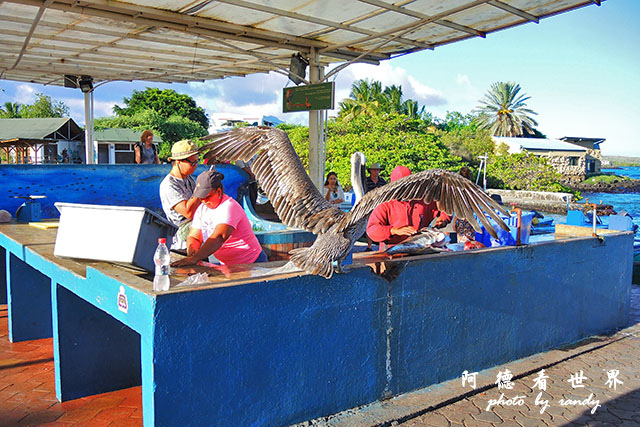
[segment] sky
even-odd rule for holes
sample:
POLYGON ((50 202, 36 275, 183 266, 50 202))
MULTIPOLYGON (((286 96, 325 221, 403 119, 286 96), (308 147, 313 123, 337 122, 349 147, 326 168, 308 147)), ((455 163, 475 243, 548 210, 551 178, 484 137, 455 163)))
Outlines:
MULTIPOLYGON (((436 117, 444 118, 448 111, 470 113, 495 81, 517 82, 528 97, 527 107, 536 112, 537 129, 552 139, 565 136, 607 138, 601 146, 604 155, 640 156, 640 138, 636 123, 640 115, 640 24, 640 0, 607 0, 599 7, 594 5, 541 20, 539 24, 531 23, 487 35, 486 39, 476 38, 384 61, 380 65, 352 64, 336 76, 336 108, 341 99, 348 97, 353 81, 364 78, 379 81, 385 86, 401 84, 405 98, 415 99, 436 117)), ((113 104, 124 106, 123 98, 147 87, 170 88, 193 97, 206 111, 210 118, 218 117, 220 113, 232 113, 247 117, 275 116, 288 123, 307 124, 308 113, 282 113, 282 87, 293 85, 285 76, 275 73, 186 84, 159 84, 151 82, 109 82, 94 90, 94 117, 112 116, 113 104)), ((71 117, 79 124, 84 124, 83 96, 81 90, 0 80, 0 105, 6 102, 33 103, 36 93, 42 93, 66 104, 71 109, 71 117)), ((328 113, 337 116, 337 109, 328 113)))

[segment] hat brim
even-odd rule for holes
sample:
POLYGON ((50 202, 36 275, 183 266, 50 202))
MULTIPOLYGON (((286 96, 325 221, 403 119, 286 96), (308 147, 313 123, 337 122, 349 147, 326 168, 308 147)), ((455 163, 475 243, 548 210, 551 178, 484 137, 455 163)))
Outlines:
POLYGON ((193 194, 193 197, 200 198, 204 198, 208 196, 212 189, 210 188, 205 188, 201 187, 201 188, 196 189, 193 194))
POLYGON ((180 153, 174 156, 167 157, 169 158, 167 159, 171 161, 176 160, 183 160, 188 158, 194 155, 194 154, 198 154, 200 153, 196 150, 194 150, 184 153, 180 153))

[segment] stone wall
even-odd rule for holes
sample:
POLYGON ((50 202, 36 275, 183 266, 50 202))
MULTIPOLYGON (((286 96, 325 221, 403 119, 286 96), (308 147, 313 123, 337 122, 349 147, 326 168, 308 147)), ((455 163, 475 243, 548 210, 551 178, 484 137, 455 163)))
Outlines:
POLYGON ((568 193, 541 192, 533 191, 510 190, 492 189, 486 189, 489 195, 495 194, 500 196, 504 205, 509 208, 513 202, 518 207, 525 210, 533 210, 551 213, 558 213, 562 214, 567 212, 567 197, 569 200, 569 209, 581 209, 581 206, 576 203, 572 194, 568 193))
POLYGON ((543 155, 548 161, 551 166, 563 176, 565 180, 571 183, 577 183, 583 181, 586 177, 587 164, 586 159, 586 154, 583 153, 578 155, 561 155, 553 154, 543 155), (574 166, 570 165, 570 158, 575 156, 578 160, 578 164, 574 166))

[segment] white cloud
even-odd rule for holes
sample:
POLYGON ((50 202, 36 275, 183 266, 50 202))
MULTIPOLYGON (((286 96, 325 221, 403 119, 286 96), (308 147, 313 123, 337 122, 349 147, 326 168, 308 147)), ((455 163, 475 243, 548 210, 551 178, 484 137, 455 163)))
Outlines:
POLYGON ((14 102, 22 104, 31 104, 35 101, 35 97, 36 89, 32 85, 26 84, 19 84, 15 89, 14 102))
POLYGON ((380 81, 383 87, 394 85, 398 85, 402 87, 404 99, 413 99, 422 105, 429 107, 447 104, 448 101, 443 93, 425 84, 408 74, 406 70, 400 67, 394 67, 388 60, 377 65, 359 64, 353 64, 341 71, 336 79, 336 106, 340 100, 349 96, 353 82, 360 79, 367 79, 371 81, 380 81))
MULTIPOLYGON (((73 117, 77 124, 84 125, 85 121, 84 106, 84 98, 63 98, 58 99, 70 108, 70 116, 73 117)), ((94 98, 94 118, 113 116, 113 106, 117 103, 114 101, 99 101, 94 98)))
POLYGON ((469 76, 468 75, 464 75, 458 74, 456 78, 456 83, 460 86, 462 86, 470 88, 472 87, 469 76))
MULTIPOLYGON (((282 74, 272 73, 251 75, 242 78, 236 77, 220 80, 213 80, 200 83, 188 83, 186 93, 193 97, 197 104, 205 109, 210 119, 214 119, 222 113, 229 114, 237 114, 243 117, 261 117, 265 115, 273 115, 289 123, 308 124, 308 113, 282 113, 282 89, 293 84, 282 74)), ((365 64, 353 64, 340 72, 335 78, 335 109, 328 112, 331 117, 337 115, 339 102, 349 96, 353 82, 359 79, 379 80, 383 86, 401 85, 405 99, 413 99, 428 107, 448 104, 444 94, 409 75, 405 69, 393 66, 387 61, 377 66, 365 64)))

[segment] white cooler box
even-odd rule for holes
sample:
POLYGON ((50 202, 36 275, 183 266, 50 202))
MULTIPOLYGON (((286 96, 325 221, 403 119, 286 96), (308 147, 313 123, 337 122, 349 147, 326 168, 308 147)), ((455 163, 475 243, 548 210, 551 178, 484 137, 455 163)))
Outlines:
POLYGON ((93 205, 56 202, 55 206, 60 212, 60 221, 54 251, 55 256, 97 260, 132 264, 150 271, 154 270, 153 256, 158 244, 158 238, 165 237, 169 245, 177 228, 159 215, 148 209, 139 207, 93 205))

